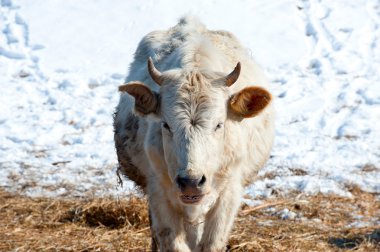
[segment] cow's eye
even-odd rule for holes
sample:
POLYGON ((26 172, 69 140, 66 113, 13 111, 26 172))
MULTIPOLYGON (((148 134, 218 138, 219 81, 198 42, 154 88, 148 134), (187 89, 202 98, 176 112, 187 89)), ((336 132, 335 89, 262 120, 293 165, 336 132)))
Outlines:
POLYGON ((167 131, 171 132, 169 125, 165 122, 162 122, 162 123, 163 129, 164 127, 167 131))
POLYGON ((223 127, 223 123, 221 122, 219 123, 218 123, 215 129, 215 131, 223 127))

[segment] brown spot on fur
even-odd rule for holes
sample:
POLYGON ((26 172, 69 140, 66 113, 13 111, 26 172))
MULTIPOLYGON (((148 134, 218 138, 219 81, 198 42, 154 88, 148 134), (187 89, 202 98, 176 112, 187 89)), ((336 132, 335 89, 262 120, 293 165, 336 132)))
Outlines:
POLYGON ((196 74, 195 77, 196 77, 196 81, 199 82, 201 81, 201 77, 200 74, 196 74))
POLYGON ((196 119, 192 118, 190 119, 190 123, 193 127, 194 126, 196 125, 195 120, 196 119))

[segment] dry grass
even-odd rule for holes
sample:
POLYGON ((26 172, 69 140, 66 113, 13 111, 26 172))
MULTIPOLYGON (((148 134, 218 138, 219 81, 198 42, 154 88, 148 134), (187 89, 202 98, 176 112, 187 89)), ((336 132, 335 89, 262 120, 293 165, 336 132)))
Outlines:
MULTIPOLYGON (((131 197, 127 200, 101 199, 76 200, 71 199, 30 198, 10 194, 0 190, 0 251, 145 251, 150 249, 150 234, 146 203, 143 199, 131 197)), ((380 204, 378 195, 364 193, 354 188, 352 190, 355 197, 351 199, 323 195, 308 197, 299 195, 289 199, 282 199, 270 200, 261 206, 253 207, 243 206, 236 220, 235 227, 230 239, 230 250, 235 251, 344 251, 350 249, 357 251, 380 251, 380 226, 374 225, 380 222, 380 204), (361 216, 360 221, 367 223, 366 228, 348 227, 357 220, 354 216, 361 216), (286 208, 295 214, 292 218, 285 219, 281 214, 286 208)))

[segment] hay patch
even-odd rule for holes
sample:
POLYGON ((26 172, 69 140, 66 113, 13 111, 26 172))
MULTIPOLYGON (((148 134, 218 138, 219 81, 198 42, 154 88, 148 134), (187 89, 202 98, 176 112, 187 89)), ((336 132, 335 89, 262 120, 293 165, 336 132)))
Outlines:
MULTIPOLYGON (((118 200, 110 198, 72 199, 30 198, 5 192, 0 189, 0 251, 150 251, 150 236, 148 212, 145 199, 138 198, 132 196, 127 199, 118 200)), ((380 251, 380 210, 379 195, 362 192, 356 189, 352 191, 354 197, 349 199, 335 196, 318 195, 314 196, 297 195, 287 198, 278 198, 267 200, 261 205, 253 207, 243 206, 235 222, 234 230, 230 237, 229 245, 230 251, 345 251, 349 249, 357 251, 380 251)))

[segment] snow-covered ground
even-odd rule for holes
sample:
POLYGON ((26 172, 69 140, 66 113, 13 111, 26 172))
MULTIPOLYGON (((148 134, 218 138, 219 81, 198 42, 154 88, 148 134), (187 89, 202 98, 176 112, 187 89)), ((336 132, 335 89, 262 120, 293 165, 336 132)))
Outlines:
POLYGON ((380 2, 376 0, 335 0, 229 1, 179 1, 161 0, 157 1, 59 0, 0 0, 0 186, 12 191, 18 191, 31 196, 57 196, 120 195, 132 188, 131 183, 124 183, 124 188, 118 188, 115 172, 116 158, 113 142, 112 113, 118 101, 117 86, 122 83, 137 44, 144 34, 157 29, 165 29, 176 24, 180 16, 190 13, 198 16, 211 29, 224 29, 232 31, 251 52, 253 56, 264 68, 272 83, 272 91, 277 96, 276 105, 278 115, 276 140, 271 159, 260 173, 259 180, 248 188, 247 192, 254 197, 281 194, 297 191, 309 194, 328 193, 350 196, 349 188, 358 187, 363 190, 380 193, 380 2))

